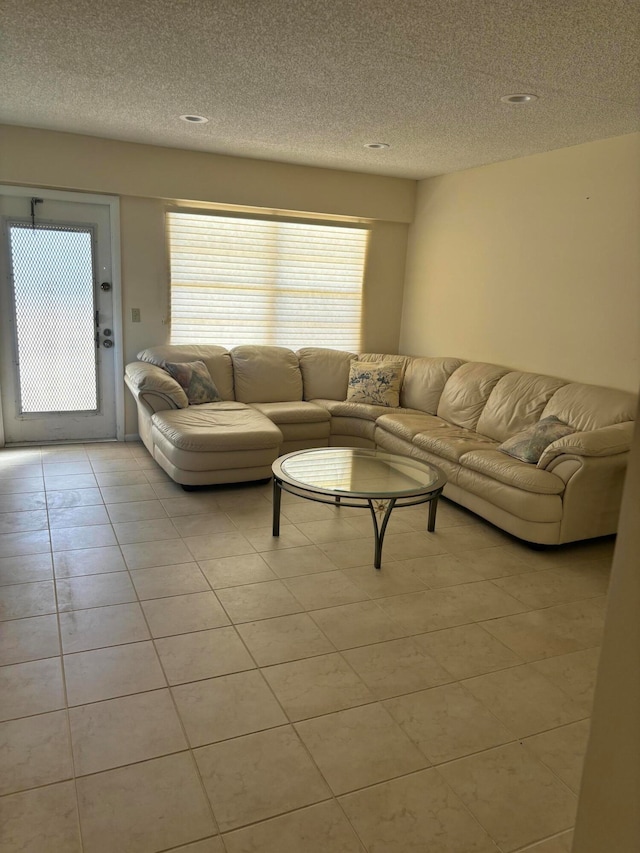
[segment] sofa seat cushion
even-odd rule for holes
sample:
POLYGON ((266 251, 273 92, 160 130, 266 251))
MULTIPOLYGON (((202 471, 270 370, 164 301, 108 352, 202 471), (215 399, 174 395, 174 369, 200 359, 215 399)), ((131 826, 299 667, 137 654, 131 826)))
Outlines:
MULTIPOLYGON (((557 523, 561 521, 563 513, 563 505, 562 496, 557 494, 541 494, 528 491, 512 484, 505 483, 465 466, 461 465, 456 475, 454 490, 463 489, 465 493, 495 507, 511 516, 532 523, 557 523)), ((473 499, 467 506, 473 510, 473 499)))
POLYGON ((330 432, 333 437, 332 444, 345 444, 349 445, 352 439, 358 440, 358 446, 365 446, 360 444, 361 440, 366 442, 366 446, 374 446, 374 436, 376 425, 375 421, 354 417, 333 417, 330 423, 330 432))
POLYGON ((250 406, 263 414, 276 424, 287 424, 329 422, 331 417, 327 409, 310 402, 298 401, 291 402, 267 403, 254 403, 250 406))
POLYGON ((455 482, 460 465, 428 452, 421 449, 414 444, 383 430, 376 426, 375 433, 375 440, 376 446, 391 453, 395 453, 402 456, 406 456, 424 463, 434 465, 446 475, 448 482, 455 482))
POLYGON ((472 450, 497 447, 497 442, 474 431, 460 428, 451 427, 416 434, 413 438, 413 443, 421 449, 454 462, 458 462, 464 454, 472 450))
POLYGON ((421 412, 417 413, 401 411, 383 415, 376 420, 376 426, 409 442, 419 433, 446 428, 451 428, 449 424, 441 418, 421 412))
MULTIPOLYGON (((390 415, 390 408, 386 406, 352 402, 348 401, 339 401, 324 399, 317 399, 311 402, 313 402, 327 409, 332 417, 338 417, 359 418, 375 422, 382 415, 390 415)), ((396 413, 424 414, 415 410, 398 408, 391 410, 396 413)))
POLYGON ((491 449, 469 451, 459 458, 460 463, 466 468, 476 471, 508 485, 530 492, 538 494, 561 494, 566 486, 563 480, 551 472, 537 468, 529 464, 508 456, 500 451, 491 449))
POLYGON ((170 444, 181 450, 197 452, 259 450, 279 447, 282 441, 282 434, 278 427, 262 414, 249 407, 238 403, 228 402, 226 403, 211 403, 185 409, 157 412, 152 417, 153 428, 170 444))
POLYGON ((250 406, 268 418, 281 429, 284 441, 288 444, 281 452, 287 452, 291 449, 299 449, 289 444, 293 442, 303 442, 305 447, 312 446, 317 441, 321 447, 326 445, 330 432, 330 425, 331 417, 328 411, 322 407, 309 402, 299 401, 275 403, 255 403, 250 406))

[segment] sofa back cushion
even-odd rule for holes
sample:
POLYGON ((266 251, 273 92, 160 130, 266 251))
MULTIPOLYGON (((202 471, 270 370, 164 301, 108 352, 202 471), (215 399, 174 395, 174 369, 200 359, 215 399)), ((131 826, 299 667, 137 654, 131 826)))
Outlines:
POLYGON ((446 383, 439 401, 437 412, 438 417, 458 426, 471 430, 475 430, 482 411, 493 389, 501 377, 508 373, 508 369, 492 364, 473 362, 465 362, 450 377, 446 383))
POLYGON ((356 354, 350 352, 314 347, 302 348, 297 352, 304 388, 304 400, 324 399, 345 401, 347 394, 347 387, 351 362, 357 358, 356 354))
POLYGON ((539 421, 547 403, 556 391, 567 383, 562 380, 538 374, 513 371, 508 373, 499 380, 493 389, 477 423, 477 431, 498 441, 502 442, 539 421))
POLYGON ((442 392, 447 381, 454 371, 464 363, 462 359, 450 358, 438 358, 416 357, 409 360, 407 364, 400 395, 400 405, 405 408, 409 408, 435 415, 437 411, 442 392))
POLYGON ((185 362, 203 361, 207 368, 220 397, 224 400, 234 400, 233 368, 230 354, 224 347, 212 345, 165 345, 148 348, 138 353, 138 360, 163 367, 166 362, 176 363, 185 362))
POLYGON ((252 345, 243 345, 234 348, 231 352, 233 363, 236 400, 245 403, 298 401, 302 400, 303 384, 298 358, 294 352, 284 347, 252 345))
POLYGON ((577 431, 586 431, 634 420, 637 406, 637 396, 632 393, 600 386, 577 383, 568 383, 558 390, 551 398, 543 410, 542 417, 554 416, 573 427, 577 431))

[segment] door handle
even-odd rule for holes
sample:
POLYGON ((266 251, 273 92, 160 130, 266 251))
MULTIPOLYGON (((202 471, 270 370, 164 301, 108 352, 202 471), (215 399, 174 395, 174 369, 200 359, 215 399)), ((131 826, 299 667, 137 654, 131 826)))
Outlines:
POLYGON ((105 348, 109 348, 113 347, 113 341, 109 339, 105 339, 104 341, 103 339, 103 347, 105 348))

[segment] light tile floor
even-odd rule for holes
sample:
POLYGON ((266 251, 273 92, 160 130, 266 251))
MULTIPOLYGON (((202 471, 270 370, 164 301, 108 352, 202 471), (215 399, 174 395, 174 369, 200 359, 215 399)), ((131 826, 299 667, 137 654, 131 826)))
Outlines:
POLYGON ((372 568, 373 539, 367 510, 328 507, 285 495, 280 539, 271 538, 269 483, 186 492, 166 478, 141 445, 89 444, 0 450, 0 850, 4 853, 254 853, 496 853, 569 851, 601 634, 613 538, 544 551, 530 548, 443 500, 435 534, 425 533, 426 508, 395 510, 379 573, 372 568))

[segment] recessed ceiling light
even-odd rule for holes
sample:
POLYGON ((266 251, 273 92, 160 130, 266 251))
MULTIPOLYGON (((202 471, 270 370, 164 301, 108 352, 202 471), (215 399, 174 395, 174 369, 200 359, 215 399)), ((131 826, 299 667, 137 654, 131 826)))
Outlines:
POLYGON ((190 114, 180 115, 180 119, 186 122, 191 123, 206 123, 210 120, 203 116, 190 114))
POLYGON ((373 142, 371 143, 367 143, 363 146, 369 149, 376 150, 390 149, 391 145, 387 143, 381 142, 373 142))
POLYGON ((529 93, 519 93, 515 94, 506 95, 500 98, 502 102, 510 104, 526 104, 534 101, 538 99, 537 95, 529 93))

